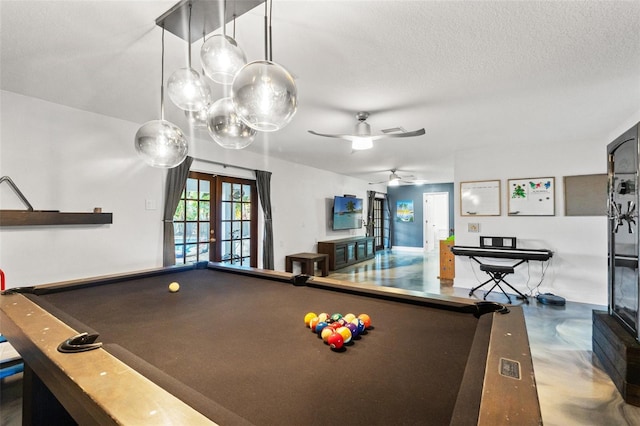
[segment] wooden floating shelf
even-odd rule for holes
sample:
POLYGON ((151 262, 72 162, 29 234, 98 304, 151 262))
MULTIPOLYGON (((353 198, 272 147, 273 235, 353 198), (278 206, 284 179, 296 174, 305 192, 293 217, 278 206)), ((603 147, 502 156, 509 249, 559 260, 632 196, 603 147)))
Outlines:
POLYGON ((85 213, 50 211, 5 210, 0 210, 0 226, 27 226, 50 225, 91 225, 112 224, 112 213, 95 213, 91 212, 85 213))

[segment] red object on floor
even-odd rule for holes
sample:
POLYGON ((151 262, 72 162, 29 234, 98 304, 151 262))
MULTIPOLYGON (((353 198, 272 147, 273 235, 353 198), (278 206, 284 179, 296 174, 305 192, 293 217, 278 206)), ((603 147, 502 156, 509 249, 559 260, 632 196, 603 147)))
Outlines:
POLYGON ((1 268, 0 270, 0 291, 4 291, 5 289, 5 275, 1 268))

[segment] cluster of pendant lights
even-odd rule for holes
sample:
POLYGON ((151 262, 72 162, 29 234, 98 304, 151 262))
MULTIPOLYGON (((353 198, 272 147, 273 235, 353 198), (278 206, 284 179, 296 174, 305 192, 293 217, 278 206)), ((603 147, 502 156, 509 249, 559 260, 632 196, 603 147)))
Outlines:
MULTIPOLYGON (((270 59, 270 45, 265 34, 265 59, 247 63, 246 57, 233 38, 226 35, 223 23, 223 34, 217 34, 205 39, 200 52, 203 76, 191 67, 191 43, 189 39, 188 66, 174 72, 167 81, 167 92, 172 102, 183 111, 193 126, 206 126, 212 139, 224 148, 241 149, 251 144, 257 132, 272 132, 282 129, 292 120, 297 108, 297 90, 293 77, 286 69, 270 59), (207 78, 219 84, 231 86, 231 95, 214 101, 207 78)), ((188 143, 180 128, 164 119, 164 31, 163 27, 162 54, 161 119, 148 122, 142 125, 135 136, 135 146, 138 153, 145 162, 153 167, 172 168, 180 164, 187 157, 188 143)), ((265 0, 265 27, 267 20, 267 11, 269 0, 265 0)), ((189 35, 191 32, 191 3, 189 9, 189 35)))

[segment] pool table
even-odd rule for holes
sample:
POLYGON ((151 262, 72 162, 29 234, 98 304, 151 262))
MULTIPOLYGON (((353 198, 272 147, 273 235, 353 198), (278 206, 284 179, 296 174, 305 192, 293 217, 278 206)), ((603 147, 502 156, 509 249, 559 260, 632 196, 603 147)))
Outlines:
POLYGON ((0 296, 1 330, 24 359, 24 424, 38 424, 54 418, 70 424, 281 425, 372 424, 541 425, 541 417, 523 312, 520 307, 350 283, 326 278, 209 263, 187 265, 7 290, 0 296), (304 324, 304 315, 308 312, 369 314, 372 327, 336 352, 304 324), (99 336, 76 345, 81 349, 98 348, 69 353, 57 350, 64 343, 78 343, 70 338, 84 332, 99 336), (169 282, 180 282, 179 292, 168 292, 169 282))

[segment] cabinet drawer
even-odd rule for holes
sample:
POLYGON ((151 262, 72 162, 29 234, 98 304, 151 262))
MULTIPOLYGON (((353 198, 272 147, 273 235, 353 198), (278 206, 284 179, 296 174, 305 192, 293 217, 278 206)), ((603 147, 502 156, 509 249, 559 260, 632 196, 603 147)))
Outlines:
POLYGON ((347 253, 346 246, 336 246, 335 249, 335 267, 336 269, 347 264, 347 253))

